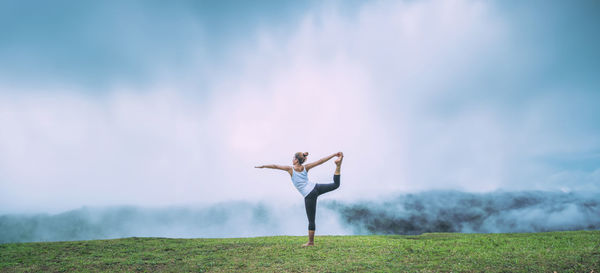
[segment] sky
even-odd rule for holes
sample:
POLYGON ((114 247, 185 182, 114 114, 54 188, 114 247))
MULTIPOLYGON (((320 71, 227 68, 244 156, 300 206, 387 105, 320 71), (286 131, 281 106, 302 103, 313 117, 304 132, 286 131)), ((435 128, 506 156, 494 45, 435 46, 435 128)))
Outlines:
MULTIPOLYGON (((309 162, 342 150, 345 154, 340 190, 328 194, 330 199, 346 201, 378 198, 396 193, 413 193, 432 190, 453 190, 477 193, 513 191, 600 192, 600 76, 600 3, 596 1, 484 1, 464 0, 442 1, 175 1, 57 1, 9 1, 0 2, 0 213, 57 212, 88 206, 131 205, 153 207, 233 201, 266 201, 272 203, 302 203, 301 196, 293 187, 288 173, 253 167, 265 164, 290 165, 295 151, 309 151, 309 162)), ((311 170, 309 177, 315 182, 330 183, 335 167, 331 161, 311 170)))

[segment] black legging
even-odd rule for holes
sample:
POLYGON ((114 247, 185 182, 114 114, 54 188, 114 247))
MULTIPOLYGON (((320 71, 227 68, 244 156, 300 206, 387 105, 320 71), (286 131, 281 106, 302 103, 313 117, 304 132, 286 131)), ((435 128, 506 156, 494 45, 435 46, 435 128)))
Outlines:
POLYGON ((334 175, 333 177, 334 183, 324 184, 317 184, 314 188, 305 198, 305 207, 309 223, 308 229, 314 231, 315 229, 315 219, 317 200, 318 196, 320 195, 336 189, 340 186, 340 175, 334 175))

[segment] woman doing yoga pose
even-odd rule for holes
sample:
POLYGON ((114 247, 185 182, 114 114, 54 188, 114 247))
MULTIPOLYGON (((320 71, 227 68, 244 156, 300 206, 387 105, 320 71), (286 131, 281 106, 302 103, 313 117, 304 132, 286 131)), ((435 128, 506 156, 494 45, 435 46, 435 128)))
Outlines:
POLYGON ((274 165, 276 164, 269 165, 257 166, 254 168, 269 168, 287 171, 291 175, 292 182, 298 191, 303 195, 304 199, 306 212, 308 219, 308 242, 302 246, 314 246, 315 219, 317 199, 319 195, 323 194, 336 189, 340 186, 340 171, 343 158, 343 153, 339 152, 323 158, 314 162, 302 165, 306 160, 309 152, 298 152, 294 155, 292 166, 274 165), (307 175, 308 170, 324 163, 336 156, 339 158, 335 160, 336 168, 333 178, 334 183, 324 184, 315 183, 309 181, 307 175))

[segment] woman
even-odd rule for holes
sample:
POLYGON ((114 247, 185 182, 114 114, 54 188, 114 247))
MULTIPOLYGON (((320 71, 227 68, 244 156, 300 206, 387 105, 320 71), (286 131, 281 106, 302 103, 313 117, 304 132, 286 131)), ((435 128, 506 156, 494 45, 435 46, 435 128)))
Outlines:
POLYGON ((340 171, 343 158, 343 153, 339 152, 323 158, 317 161, 303 165, 308 155, 308 152, 297 152, 294 156, 292 166, 274 165, 276 164, 269 165, 257 166, 254 168, 269 168, 287 171, 290 175, 293 183, 296 188, 304 197, 306 213, 309 221, 308 230, 308 242, 302 246, 314 246, 315 221, 316 207, 318 196, 338 188, 340 184, 340 171), (336 168, 333 178, 334 183, 324 184, 319 184, 309 181, 307 175, 308 170, 324 163, 337 155, 338 159, 335 160, 336 168))

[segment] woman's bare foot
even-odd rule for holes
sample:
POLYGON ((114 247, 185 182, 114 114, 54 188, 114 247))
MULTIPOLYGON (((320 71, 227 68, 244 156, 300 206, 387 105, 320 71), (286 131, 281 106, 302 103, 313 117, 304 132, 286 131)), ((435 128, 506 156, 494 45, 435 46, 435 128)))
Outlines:
POLYGON ((308 230, 308 242, 302 245, 303 247, 314 246, 314 237, 315 231, 313 230, 308 230))
POLYGON ((343 159, 343 153, 342 155, 338 157, 338 159, 334 161, 336 165, 336 166, 340 167, 343 159))

